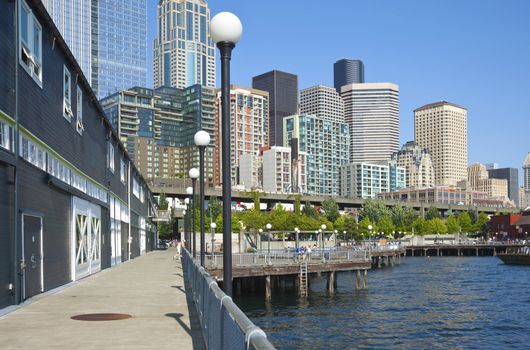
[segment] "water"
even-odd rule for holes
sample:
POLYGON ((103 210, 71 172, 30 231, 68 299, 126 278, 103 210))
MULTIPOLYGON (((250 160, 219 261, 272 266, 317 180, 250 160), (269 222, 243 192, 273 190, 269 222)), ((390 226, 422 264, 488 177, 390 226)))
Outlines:
POLYGON ((300 299, 294 293, 281 295, 277 292, 270 303, 266 303, 263 297, 239 297, 237 302, 254 323, 261 327, 278 349, 508 349, 530 349, 530 266, 515 266, 505 265, 495 257, 472 258, 444 257, 435 258, 409 257, 401 265, 394 268, 375 269, 368 272, 368 290, 355 291, 353 273, 338 273, 338 287, 333 297, 326 293, 326 278, 312 277, 308 299, 300 299))

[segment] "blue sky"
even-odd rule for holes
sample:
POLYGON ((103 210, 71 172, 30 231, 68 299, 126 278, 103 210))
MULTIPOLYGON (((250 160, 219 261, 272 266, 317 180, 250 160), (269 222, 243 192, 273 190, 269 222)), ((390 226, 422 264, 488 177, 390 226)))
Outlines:
MULTIPOLYGON (((239 16, 244 26, 243 37, 233 53, 231 82, 250 87, 252 76, 274 69, 284 70, 298 75, 300 89, 319 84, 333 85, 333 63, 339 58, 361 58, 365 65, 366 82, 392 82, 400 85, 400 143, 414 139, 412 110, 427 103, 446 100, 468 107, 468 128, 469 162, 497 163, 502 167, 517 167, 522 174, 521 167, 530 146, 530 0, 445 0, 441 1, 415 0, 330 0, 326 1, 306 0, 210 0, 209 4, 213 15, 221 11, 230 11, 239 16)), ((149 0, 150 48, 156 31, 156 0, 149 0)))

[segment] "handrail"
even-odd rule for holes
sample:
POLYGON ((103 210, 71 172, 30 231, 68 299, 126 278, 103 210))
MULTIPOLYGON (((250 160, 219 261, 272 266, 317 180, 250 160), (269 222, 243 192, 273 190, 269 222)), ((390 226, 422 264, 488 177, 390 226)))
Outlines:
POLYGON ((234 302, 221 290, 217 284, 189 253, 186 249, 182 249, 182 260, 185 279, 191 290, 199 318, 204 340, 208 349, 233 350, 274 350, 275 348, 268 340, 265 332, 256 326, 252 322, 234 302))

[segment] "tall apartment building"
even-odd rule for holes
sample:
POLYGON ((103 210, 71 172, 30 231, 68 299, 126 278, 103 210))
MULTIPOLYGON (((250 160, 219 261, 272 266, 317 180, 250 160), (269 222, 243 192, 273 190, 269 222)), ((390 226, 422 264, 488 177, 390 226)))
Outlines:
MULTIPOLYGON (((262 147, 266 144, 267 135, 266 122, 268 119, 268 102, 269 96, 267 92, 260 90, 231 85, 230 90, 231 111, 230 114, 230 127, 231 173, 232 185, 239 184, 238 173, 240 158, 242 154, 250 154, 257 155, 262 147)), ((214 183, 221 186, 221 173, 222 169, 221 164, 221 141, 222 137, 221 118, 221 91, 218 91, 216 101, 216 133, 214 173, 214 183)))
POLYGON ((522 209, 524 209, 530 206, 530 192, 526 191, 525 191, 524 187, 520 187, 519 190, 519 198, 518 207, 522 209))
POLYGON ((45 6, 81 67, 85 76, 99 99, 121 90, 136 86, 145 86, 147 82, 147 0, 42 0, 45 6))
POLYGON ((338 195, 340 186, 340 167, 348 162, 349 140, 349 133, 348 124, 326 120, 315 116, 307 115, 294 115, 284 118, 284 144, 290 144, 293 138, 297 139, 299 152, 305 154, 306 160, 306 181, 308 194, 333 195, 338 195))
POLYGON ((181 0, 159 0, 157 8, 157 36, 153 42, 153 87, 167 86, 182 88, 197 84, 210 87, 215 87, 216 81, 216 51, 213 41, 210 36, 209 24, 210 20, 210 10, 205 0, 195 0, 191 1, 181 0))
POLYGON ((392 160, 396 162, 396 165, 406 169, 406 187, 423 188, 427 188, 434 187, 435 183, 435 177, 431 154, 429 150, 420 147, 413 141, 409 141, 403 145, 400 151, 393 153, 392 160))
POLYGON ((263 170, 263 190, 268 192, 285 193, 295 192, 306 193, 306 175, 305 154, 299 154, 300 158, 297 171, 293 171, 292 153, 290 147, 273 146, 268 149, 263 151, 262 160, 263 170), (293 184, 292 177, 297 175, 298 179, 297 183, 299 187, 296 191, 292 189, 293 184))
POLYGON ((475 163, 467 168, 468 175, 467 177, 469 185, 473 191, 486 192, 490 198, 506 200, 508 197, 508 184, 506 179, 492 179, 488 177, 488 172, 485 165, 479 163, 475 163))
POLYGON ((466 108, 444 101, 428 104, 414 110, 414 123, 415 141, 419 147, 430 149, 433 162, 435 174, 435 184, 443 186, 454 186, 459 181, 467 178, 468 147, 467 140, 467 112, 466 108))
POLYGON ((334 88, 322 85, 317 85, 300 91, 300 114, 313 115, 324 119, 339 122, 344 122, 344 103, 339 94, 334 88))
MULTIPOLYGON (((198 152, 193 139, 195 132, 202 129, 208 132, 212 139, 211 144, 215 143, 216 138, 215 129, 215 89, 197 85, 182 89, 163 87, 152 89, 137 87, 121 91, 105 98, 101 102, 107 117, 125 145, 131 157, 145 178, 186 178, 190 168, 197 167, 199 163, 198 152)), ((213 147, 207 147, 205 155, 206 182, 213 183, 213 147)))
POLYGON ((297 75, 276 70, 274 70, 252 78, 252 88, 268 92, 269 96, 269 117, 267 125, 269 138, 268 139, 268 145, 273 146, 273 145, 282 146, 284 138, 283 131, 283 120, 284 118, 298 113, 298 79, 297 75))
POLYGON ((393 153, 399 150, 399 86, 391 83, 367 83, 365 84, 350 84, 341 87, 341 95, 344 100, 345 122, 349 125, 350 135, 350 162, 372 162, 389 161, 393 153))
POLYGON ((518 205, 519 201, 519 174, 517 168, 498 168, 488 169, 488 165, 485 164, 488 172, 489 178, 496 179, 506 179, 508 186, 508 198, 518 205))
POLYGON ((405 168, 389 164, 389 165, 362 163, 351 163, 341 167, 341 186, 340 195, 344 197, 355 198, 375 198, 380 192, 387 192, 396 191, 405 187, 406 172, 405 168))
POLYGON ((334 62, 334 86, 335 90, 339 93, 341 92, 341 87, 345 85, 352 84, 361 84, 365 82, 364 73, 364 63, 360 60, 342 59, 334 62))

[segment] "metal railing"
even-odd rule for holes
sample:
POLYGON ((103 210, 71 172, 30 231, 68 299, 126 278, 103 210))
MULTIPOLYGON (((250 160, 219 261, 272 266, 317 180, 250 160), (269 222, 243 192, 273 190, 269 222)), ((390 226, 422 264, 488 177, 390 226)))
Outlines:
MULTIPOLYGON (((266 252, 260 251, 252 253, 232 254, 232 264, 234 267, 241 266, 259 266, 274 265, 276 266, 298 264, 302 261, 313 262, 320 262, 324 261, 329 262, 352 261, 363 262, 370 261, 370 253, 366 250, 346 250, 342 251, 328 250, 312 250, 311 253, 285 252, 266 252)), ((205 259, 205 266, 208 268, 223 268, 223 254, 214 254, 212 255, 207 255, 205 259)))
POLYGON ((221 290, 217 284, 189 253, 187 250, 183 249, 182 259, 183 269, 186 280, 191 288, 193 300, 197 310, 204 340, 208 349, 217 350, 246 350, 250 349, 259 350, 275 350, 274 346, 269 342, 264 331, 253 324, 250 320, 226 294, 221 290))

